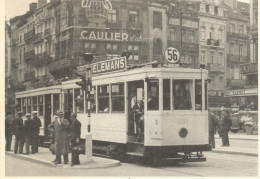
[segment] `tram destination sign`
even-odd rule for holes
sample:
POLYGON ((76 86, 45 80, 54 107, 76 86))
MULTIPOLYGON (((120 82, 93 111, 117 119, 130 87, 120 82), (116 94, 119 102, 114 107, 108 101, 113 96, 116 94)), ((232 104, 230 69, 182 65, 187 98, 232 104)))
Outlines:
MULTIPOLYGON (((126 57, 119 57, 121 58, 117 58, 109 60, 99 62, 91 64, 91 70, 93 75, 103 73, 117 71, 126 69, 127 66, 126 57)), ((85 66, 81 66, 77 67, 77 73, 84 73, 85 69, 86 69, 87 65, 83 65, 85 66)))

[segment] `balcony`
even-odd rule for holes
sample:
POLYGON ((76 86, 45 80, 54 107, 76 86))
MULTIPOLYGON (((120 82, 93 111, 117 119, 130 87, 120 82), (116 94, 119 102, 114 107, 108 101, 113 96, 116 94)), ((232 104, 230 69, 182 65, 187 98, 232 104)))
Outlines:
POLYGON ((227 85, 230 91, 231 90, 240 89, 245 88, 246 84, 246 80, 236 79, 228 79, 227 81, 227 85))
POLYGON ((179 51, 181 44, 182 46, 182 51, 195 51, 193 52, 198 53, 199 49, 199 45, 198 43, 186 42, 182 42, 182 43, 179 41, 168 40, 168 44, 169 48, 171 46, 178 49, 179 51))
POLYGON ((47 29, 45 29, 44 32, 44 37, 47 37, 51 35, 51 29, 49 28, 47 29))
POLYGON ((49 54, 49 52, 43 52, 43 53, 35 55, 35 59, 36 59, 34 63, 34 67, 35 66, 37 67, 41 65, 50 63, 52 59, 49 54))
POLYGON ((30 43, 33 39, 35 35, 35 31, 33 30, 30 31, 24 34, 24 40, 26 43, 30 43))
POLYGON ((212 46, 216 46, 216 47, 220 46, 219 40, 209 39, 207 39, 207 45, 212 46))
POLYGON ((41 32, 36 34, 35 33, 34 43, 38 42, 39 41, 43 40, 43 33, 41 32))
POLYGON ((24 81, 26 82, 31 81, 35 79, 35 72, 33 71, 25 73, 24 74, 24 81))
POLYGON ((142 28, 142 24, 137 22, 129 22, 128 20, 127 25, 127 29, 134 30, 141 30, 142 28))
POLYGON ((258 63, 246 63, 248 64, 244 64, 240 65, 240 70, 241 74, 248 75, 257 75, 258 73, 258 63))
POLYGON ((35 55, 35 54, 34 50, 30 50, 32 51, 25 52, 24 57, 25 62, 28 63, 29 61, 34 59, 35 55))
POLYGON ((220 64, 212 63, 208 63, 207 65, 207 69, 208 69, 210 73, 225 73, 225 67, 220 64))
POLYGON ((227 32, 227 37, 228 41, 230 39, 238 39, 245 40, 249 40, 249 35, 245 34, 231 32, 227 32))
POLYGON ((68 68, 72 66, 71 60, 57 60, 59 61, 52 62, 49 66, 49 71, 52 72, 58 71, 64 69, 68 68))
POLYGON ((246 63, 250 61, 249 57, 247 56, 237 55, 231 54, 227 54, 227 62, 230 63, 246 63))

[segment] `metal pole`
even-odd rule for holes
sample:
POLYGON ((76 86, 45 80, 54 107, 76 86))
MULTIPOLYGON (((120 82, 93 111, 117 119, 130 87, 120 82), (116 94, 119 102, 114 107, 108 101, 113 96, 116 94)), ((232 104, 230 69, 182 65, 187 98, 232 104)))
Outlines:
POLYGON ((90 124, 91 120, 90 107, 90 99, 91 83, 91 68, 89 68, 90 64, 89 65, 87 68, 86 76, 87 84, 86 90, 87 100, 87 104, 88 120, 88 131, 90 134, 91 130, 91 126, 90 124))

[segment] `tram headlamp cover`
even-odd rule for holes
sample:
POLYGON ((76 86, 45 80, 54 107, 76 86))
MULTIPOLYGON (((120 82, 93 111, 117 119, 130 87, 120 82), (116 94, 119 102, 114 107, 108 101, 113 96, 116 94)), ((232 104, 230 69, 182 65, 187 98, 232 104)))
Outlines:
POLYGON ((189 131, 185 128, 181 128, 179 132, 180 137, 185 138, 187 136, 188 132, 189 131))

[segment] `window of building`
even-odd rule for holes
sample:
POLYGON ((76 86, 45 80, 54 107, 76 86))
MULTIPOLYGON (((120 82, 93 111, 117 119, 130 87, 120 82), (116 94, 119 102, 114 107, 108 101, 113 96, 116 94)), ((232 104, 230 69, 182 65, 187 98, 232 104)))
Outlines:
POLYGON ((205 110, 207 110, 208 102, 208 98, 207 85, 207 81, 206 79, 204 83, 204 87, 205 93, 204 91, 205 95, 205 110))
POLYGON ((162 26, 162 13, 160 12, 154 11, 153 14, 153 26, 154 28, 157 27, 161 28, 162 26))
POLYGON ((96 49, 96 43, 91 42, 90 44, 90 42, 86 42, 85 44, 85 48, 88 49, 96 49))
POLYGON ((116 23, 117 21, 117 13, 116 9, 111 9, 113 10, 109 11, 107 19, 108 23, 116 23))
POLYGON ((175 110, 191 110, 192 108, 192 102, 191 98, 192 94, 192 80, 172 80, 172 86, 173 102, 173 106, 175 110))
POLYGON ((206 59, 205 61, 206 57, 206 51, 201 51, 201 62, 202 64, 206 64, 206 59))
POLYGON ((235 33, 235 24, 230 24, 230 32, 235 33))
POLYGON ((240 34, 244 34, 244 29, 243 25, 239 25, 239 32, 240 34))
POLYGON ((187 42, 192 43, 194 43, 194 35, 195 37, 194 31, 187 31, 187 42))
POLYGON ((244 49, 242 44, 239 44, 239 55, 240 57, 243 56, 243 49, 244 49))
POLYGON ((222 66, 224 66, 224 58, 223 60, 224 57, 222 52, 219 52, 218 56, 219 55, 218 65, 219 64, 222 66))
POLYGON ((83 89, 75 89, 74 91, 75 107, 75 112, 79 113, 83 113, 84 111, 84 94, 82 90, 83 89))
POLYGON ((216 6, 215 5, 214 10, 215 15, 218 15, 218 7, 216 6))
POLYGON ((149 82, 147 84, 147 110, 159 110, 159 80, 157 79, 152 79, 154 80, 149 80, 149 82))
POLYGON ((38 96, 38 114, 39 116, 43 116, 43 96, 38 96))
POLYGON ((202 81, 200 80, 195 80, 195 110, 201 110, 202 108, 202 81))
POLYGON ((222 39, 223 29, 219 29, 218 34, 218 39, 221 43, 222 41, 222 39))
POLYGON ((211 50, 210 54, 209 63, 213 64, 215 61, 215 52, 212 52, 211 50))
POLYGON ((128 51, 132 52, 132 56, 131 54, 128 59, 131 60, 133 60, 138 61, 139 59, 139 45, 128 45, 127 50, 128 48, 128 51))
POLYGON ((103 86, 98 86, 98 112, 105 113, 103 112, 108 113, 109 111, 109 85, 101 85, 103 86))
POLYGON ((234 43, 230 43, 230 52, 231 54, 235 54, 234 43))
POLYGON ((124 112, 125 108, 124 93, 124 83, 120 83, 118 84, 112 84, 111 87, 111 92, 112 112, 124 112))
POLYGON ((163 79, 163 110, 170 110, 170 79, 163 79))
POLYGON ((206 38, 206 36, 205 27, 201 27, 201 40, 205 40, 206 38))
POLYGON ((206 5, 206 9, 205 7, 206 13, 209 13, 209 5, 206 5))
POLYGON ((174 28, 170 28, 170 40, 175 41, 176 41, 176 35, 175 32, 176 34, 176 29, 174 28))
POLYGON ((161 39, 157 38, 159 39, 154 40, 153 45, 153 54, 156 55, 162 55, 162 43, 161 39))
POLYGON ((135 11, 131 10, 130 12, 129 10, 129 22, 132 23, 137 23, 138 19, 136 18, 138 18, 137 13, 137 11, 135 11))
POLYGON ((210 29, 210 39, 215 39, 215 30, 212 26, 210 29))

